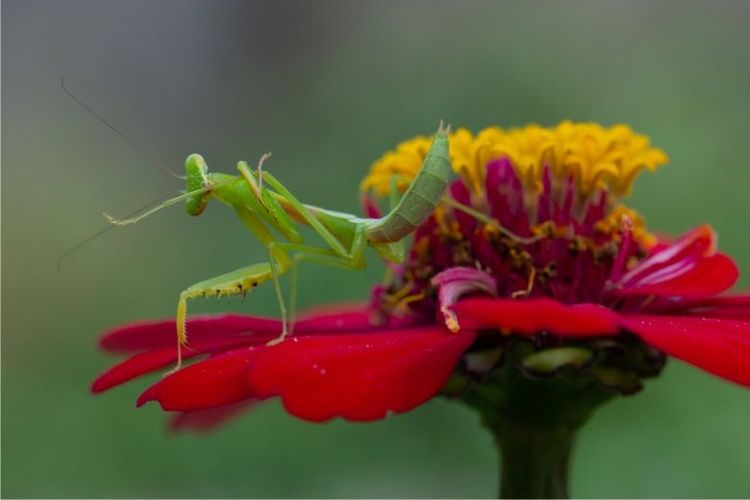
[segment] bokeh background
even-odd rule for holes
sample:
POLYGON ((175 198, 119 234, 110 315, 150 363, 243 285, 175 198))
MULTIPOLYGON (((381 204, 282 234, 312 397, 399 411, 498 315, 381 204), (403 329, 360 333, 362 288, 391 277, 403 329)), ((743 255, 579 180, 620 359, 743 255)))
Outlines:
MULTIPOLYGON (((269 1, 3 1, 2 12, 2 496, 111 497, 297 497, 491 497, 496 494, 497 459, 490 439, 469 409, 438 399, 411 413, 368 426, 338 421, 318 426, 293 420, 274 401, 208 437, 166 435, 163 415, 155 405, 136 410, 133 401, 149 381, 143 379, 95 398, 87 392, 91 379, 114 361, 96 350, 96 337, 105 328, 135 319, 172 316, 178 291, 193 282, 265 258, 262 250, 224 207, 211 205, 203 217, 191 220, 179 209, 168 210, 141 224, 109 232, 68 258, 60 274, 55 261, 67 249, 105 226, 101 211, 124 215, 158 196, 182 189, 179 182, 163 173, 158 163, 179 170, 187 153, 202 152, 213 168, 231 172, 237 159, 255 160, 266 150, 275 154, 267 166, 303 200, 333 209, 357 211, 357 183, 375 158, 404 138, 433 131, 440 118, 475 130, 488 125, 554 124, 563 119, 629 123, 671 154, 671 164, 656 175, 641 177, 632 201, 655 229, 675 233, 708 221, 721 233, 721 248, 734 255, 746 274, 739 287, 750 287, 750 238, 748 228, 750 97, 750 1, 405 2, 269 1), (63 95, 58 79, 64 73, 68 87, 135 141, 145 156, 63 95)), ((619 399, 600 410, 582 432, 574 464, 572 493, 584 497, 750 497, 750 392, 673 361, 662 376, 637 397, 619 399)), ((301 274, 303 306, 364 299, 383 270, 374 257, 368 270, 360 273, 306 266, 301 274)), ((270 286, 243 301, 194 301, 192 312, 233 310, 272 315, 278 310, 270 286)))

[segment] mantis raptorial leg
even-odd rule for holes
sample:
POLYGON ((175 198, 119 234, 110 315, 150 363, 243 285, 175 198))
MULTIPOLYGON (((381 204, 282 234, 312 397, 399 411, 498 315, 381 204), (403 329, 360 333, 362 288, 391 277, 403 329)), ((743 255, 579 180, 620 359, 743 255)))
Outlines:
MULTIPOLYGON (((267 184, 285 199, 286 203, 320 236, 334 251, 343 257, 348 257, 349 253, 339 239, 317 219, 315 215, 301 202, 280 182, 272 175, 268 172, 263 173, 264 182, 267 184)), ((252 173, 243 165, 237 165, 243 178, 251 185, 253 181, 252 173)), ((260 199, 263 204, 268 201, 260 199)))

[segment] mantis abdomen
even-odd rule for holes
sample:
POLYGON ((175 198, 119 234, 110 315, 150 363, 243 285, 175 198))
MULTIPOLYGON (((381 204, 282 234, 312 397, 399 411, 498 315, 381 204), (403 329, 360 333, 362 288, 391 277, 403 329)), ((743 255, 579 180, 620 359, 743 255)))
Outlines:
POLYGON ((429 216, 435 209, 442 196, 450 178, 452 170, 449 155, 448 130, 441 127, 435 135, 433 142, 425 158, 422 168, 394 209, 384 217, 368 225, 366 233, 369 243, 386 243, 399 241, 415 231, 429 216))

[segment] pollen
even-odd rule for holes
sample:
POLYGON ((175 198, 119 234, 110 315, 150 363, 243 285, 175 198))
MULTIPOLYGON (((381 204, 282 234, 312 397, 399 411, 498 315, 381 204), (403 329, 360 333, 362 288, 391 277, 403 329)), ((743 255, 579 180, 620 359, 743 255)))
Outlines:
POLYGON ((632 231, 633 238, 640 243, 646 248, 650 248, 657 243, 657 238, 651 233, 647 231, 643 217, 638 212, 631 208, 623 205, 616 205, 607 216, 594 224, 594 229, 600 233, 606 235, 612 235, 620 233, 626 220, 629 225, 628 229, 632 231))
MULTIPOLYGON (((601 189, 617 196, 628 195, 635 179, 642 170, 653 171, 668 162, 668 156, 661 150, 652 146, 648 137, 633 131, 629 126, 620 124, 608 128, 598 124, 565 121, 551 128, 533 124, 518 128, 503 129, 498 127, 488 127, 475 135, 466 129, 459 129, 450 135, 450 153, 453 169, 475 193, 482 193, 487 165, 494 160, 507 158, 526 189, 534 193, 542 190, 543 176, 547 167, 557 180, 573 179, 580 194, 587 195, 601 189)), ((395 177, 397 189, 404 191, 419 170, 431 143, 431 137, 419 136, 398 145, 395 150, 386 153, 372 165, 369 173, 360 186, 363 191, 374 191, 380 195, 388 195, 395 177)))

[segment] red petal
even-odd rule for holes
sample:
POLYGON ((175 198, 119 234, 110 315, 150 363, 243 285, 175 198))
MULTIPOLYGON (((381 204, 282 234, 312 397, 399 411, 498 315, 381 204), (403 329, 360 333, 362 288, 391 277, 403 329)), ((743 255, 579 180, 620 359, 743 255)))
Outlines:
POLYGON ((313 421, 323 421, 337 416, 354 421, 370 421, 384 418, 390 412, 405 412, 423 403, 436 394, 448 379, 458 359, 474 340, 474 333, 453 334, 434 328, 416 329, 396 332, 331 336, 296 337, 267 349, 258 357, 249 373, 249 380, 256 397, 263 399, 272 396, 280 396, 287 410, 298 417, 313 421))
POLYGON ((622 317, 621 324, 649 344, 670 355, 699 367, 718 376, 743 385, 750 386, 750 322, 725 319, 667 316, 628 315, 622 317))
MULTIPOLYGON (((99 393, 130 380, 141 375, 154 371, 174 363, 176 359, 176 348, 172 347, 137 354, 114 366, 99 376, 92 384, 91 389, 92 393, 99 393)), ((185 358, 190 357, 194 354, 190 352, 185 352, 185 358)))
MULTIPOLYGON (((107 350, 131 352, 146 349, 154 351, 141 352, 114 366, 98 377, 92 385, 91 390, 96 393, 101 392, 142 375, 168 366, 176 361, 176 351, 173 320, 132 324, 114 329, 101 340, 107 350)), ((183 357, 187 359, 197 355, 225 350, 243 345, 261 345, 278 336, 281 330, 281 323, 276 320, 235 315, 197 317, 189 320, 190 345, 183 349, 183 357)), ((370 323, 369 313, 362 304, 329 307, 317 311, 315 315, 308 313, 306 318, 299 321, 295 331, 299 334, 309 334, 320 333, 341 334, 378 328, 370 323)))
MULTIPOLYGON (((177 361, 177 350, 174 344, 170 347, 154 350, 136 354, 111 368, 97 378, 92 385, 91 390, 95 393, 101 392, 145 374, 168 366, 177 361)), ((211 352, 222 351, 246 342, 240 339, 206 341, 191 343, 189 347, 184 347, 182 351, 183 359, 187 359, 211 352)), ((261 344, 273 339, 274 335, 266 335, 255 338, 261 344)))
POLYGON ((264 348, 246 347, 209 358, 184 368, 166 377, 143 392, 136 402, 139 407, 150 401, 158 401, 164 411, 190 411, 216 407, 234 403, 253 396, 247 381, 247 372, 251 362, 264 348))
POLYGON ((385 328, 391 330, 416 326, 414 317, 396 318, 389 318, 387 325, 373 323, 372 312, 368 304, 356 303, 350 304, 338 304, 315 308, 307 310, 295 324, 294 331, 300 334, 326 333, 325 334, 361 332, 376 330, 381 331, 385 328))
POLYGON ((209 409, 186 412, 181 412, 173 416, 169 422, 169 429, 177 432, 190 431, 201 433, 212 431, 221 425, 244 412, 248 411, 259 402, 253 399, 248 399, 233 404, 209 409))
MULTIPOLYGON (((188 318, 187 328, 190 344, 198 342, 245 338, 251 343, 253 334, 274 334, 278 335, 281 331, 281 322, 275 319, 238 315, 220 315, 216 316, 200 316, 188 318)), ((121 352, 128 352, 169 347, 174 347, 176 340, 175 319, 133 323, 114 328, 103 335, 100 340, 101 347, 108 351, 121 352)))
POLYGON ((378 205, 376 199, 372 196, 367 194, 361 198, 362 207, 365 217, 376 219, 382 217, 381 211, 378 205))
POLYGON ((674 236, 663 233, 656 233, 652 235, 656 236, 656 243, 647 248, 647 255, 652 256, 664 250, 673 244, 675 240, 674 236))
POLYGON ((618 333, 618 314, 598 304, 565 305, 549 298, 535 298, 524 300, 518 300, 483 298, 468 298, 457 303, 454 309, 458 316, 460 325, 464 328, 475 329, 490 328, 508 330, 513 333, 532 334, 542 331, 548 331, 558 335, 576 337, 611 335, 618 333))
MULTIPOLYGON (((245 339, 250 344, 256 343, 256 336, 279 335, 282 329, 281 322, 276 319, 241 315, 194 316, 188 319, 187 328, 190 344, 206 341, 245 339)), ((100 340, 100 345, 106 350, 114 352, 130 352, 168 347, 175 345, 175 319, 133 323, 114 328, 103 335, 100 340)), ((331 333, 335 330, 358 330, 379 329, 383 326, 373 324, 367 306, 362 304, 340 304, 305 312, 294 326, 297 333, 312 333, 320 331, 331 333)), ((405 319, 395 319, 388 324, 392 328, 403 327, 413 324, 413 320, 405 319)))
POLYGON ((714 297, 692 304, 686 313, 701 316, 732 319, 739 319, 750 320, 750 295, 738 295, 736 296, 714 297))
POLYGON ((724 254, 716 254, 693 262, 678 263, 660 270, 649 276, 645 276, 636 283, 612 292, 615 296, 649 295, 685 297, 709 297, 723 292, 732 286, 738 278, 739 272, 733 260, 724 254))
POLYGON ((642 279, 664 269, 684 261, 689 261, 693 262, 699 259, 714 254, 716 247, 716 236, 713 230, 707 225, 702 225, 681 236, 676 242, 652 253, 649 257, 642 261, 622 278, 621 283, 624 287, 637 285, 642 279))

